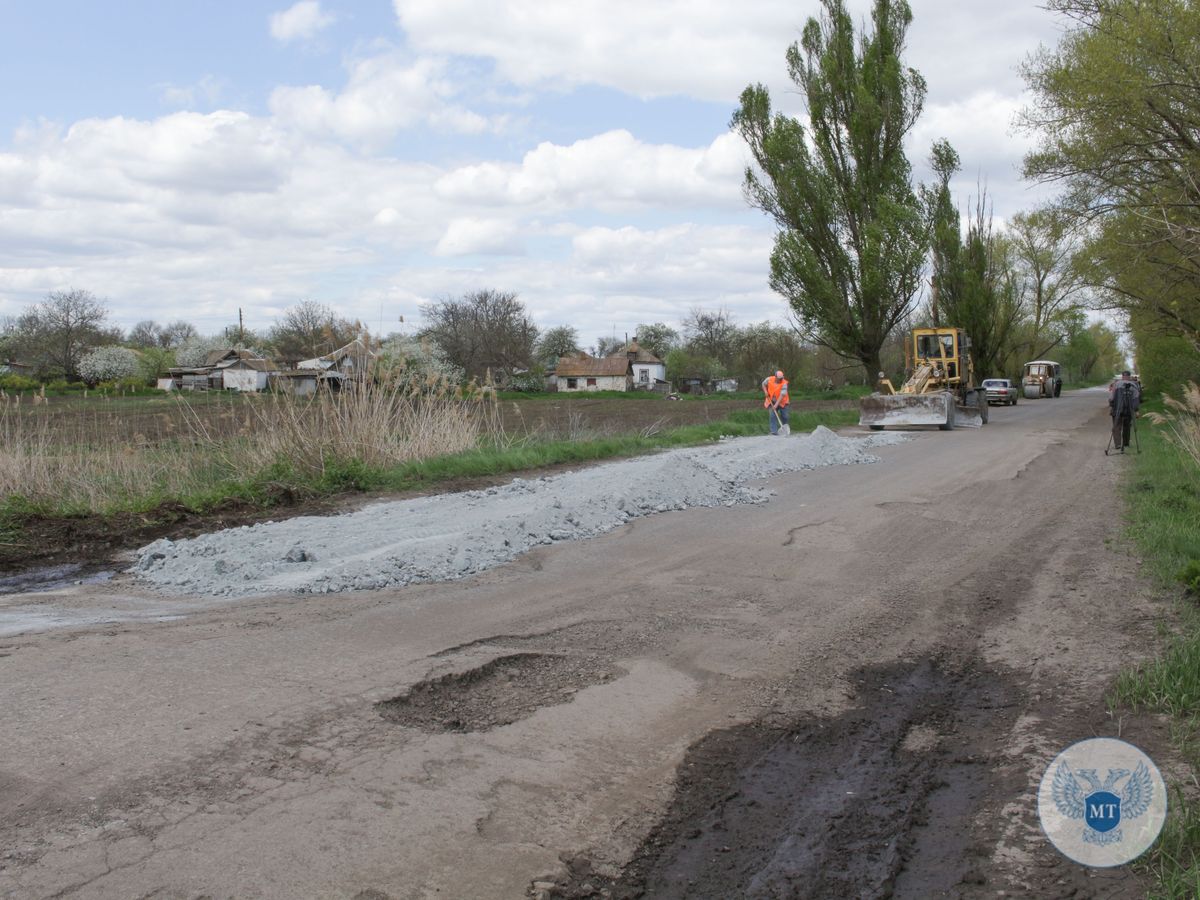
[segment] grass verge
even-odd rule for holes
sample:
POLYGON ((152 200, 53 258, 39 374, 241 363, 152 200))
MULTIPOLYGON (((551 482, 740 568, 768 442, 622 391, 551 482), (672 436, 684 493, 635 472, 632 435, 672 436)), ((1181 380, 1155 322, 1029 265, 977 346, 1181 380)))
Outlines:
MULTIPOLYGON (((1174 742, 1194 774, 1200 769, 1200 613, 1195 596, 1181 592, 1179 579, 1189 564, 1200 558, 1200 471, 1163 432, 1143 419, 1138 424, 1143 453, 1135 455, 1126 490, 1130 537, 1135 541, 1148 572, 1167 588, 1181 593, 1177 618, 1171 629, 1164 626, 1162 651, 1153 659, 1122 672, 1111 693, 1109 702, 1139 710, 1165 713, 1171 717, 1174 742)), ((1160 838, 1140 863, 1156 880, 1155 898, 1200 898, 1200 800, 1179 784, 1172 786, 1168 818, 1160 838)))

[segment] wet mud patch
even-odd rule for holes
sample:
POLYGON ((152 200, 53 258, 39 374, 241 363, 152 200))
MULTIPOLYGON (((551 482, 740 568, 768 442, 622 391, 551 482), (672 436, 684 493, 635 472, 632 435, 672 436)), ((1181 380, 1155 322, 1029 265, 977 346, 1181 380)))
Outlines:
POLYGON ((674 801, 617 878, 602 877, 585 857, 569 860, 570 877, 556 887, 554 896, 631 898, 828 897, 926 897, 967 895, 987 881, 982 869, 988 848, 973 844, 972 821, 988 796, 998 737, 1012 727, 1025 692, 1013 678, 973 662, 926 659, 860 671, 855 679, 857 705, 834 720, 806 717, 784 724, 754 723, 711 733, 691 748, 678 770, 674 801))
POLYGON ((418 683, 405 694, 377 704, 380 715, 388 721, 430 732, 482 732, 523 720, 541 708, 571 702, 578 690, 614 679, 624 672, 596 656, 575 656, 539 653, 518 653, 499 657, 479 667, 460 673, 453 673, 418 683))
POLYGON ((111 570, 96 566, 86 566, 80 562, 61 565, 29 569, 0 577, 0 595, 53 590, 73 585, 97 584, 109 581, 115 573, 111 570))

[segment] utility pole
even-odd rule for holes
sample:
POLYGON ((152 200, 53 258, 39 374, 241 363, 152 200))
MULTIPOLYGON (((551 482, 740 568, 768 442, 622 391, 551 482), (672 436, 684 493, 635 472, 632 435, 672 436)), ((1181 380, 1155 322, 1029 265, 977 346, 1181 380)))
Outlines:
POLYGON ((239 332, 238 331, 239 336, 238 341, 239 345, 244 344, 244 328, 243 311, 240 306, 238 310, 239 332))

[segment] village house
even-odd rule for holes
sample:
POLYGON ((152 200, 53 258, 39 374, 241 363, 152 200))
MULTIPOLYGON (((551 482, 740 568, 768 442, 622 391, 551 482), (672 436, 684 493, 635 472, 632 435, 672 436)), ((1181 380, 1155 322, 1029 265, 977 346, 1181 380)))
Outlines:
POLYGON ((316 393, 319 388, 335 391, 341 388, 346 376, 335 370, 325 370, 308 368, 281 371, 270 374, 269 385, 271 389, 297 396, 310 396, 316 393))
POLYGON ((278 366, 274 362, 264 359, 250 359, 238 358, 222 368, 223 385, 224 389, 251 392, 258 392, 267 389, 270 376, 279 372, 278 366))
POLYGON ((157 386, 163 390, 185 390, 198 391, 229 389, 243 391, 260 391, 266 389, 271 374, 278 371, 278 366, 271 361, 262 359, 249 349, 212 350, 201 365, 189 367, 175 367, 168 370, 168 377, 158 379, 157 386))
POLYGON ((664 362, 646 349, 640 347, 636 337, 622 350, 612 354, 607 358, 617 358, 623 356, 629 361, 631 369, 632 389, 639 390, 669 390, 669 385, 666 378, 666 367, 664 362))
POLYGON ((563 392, 592 391, 610 390, 615 391, 627 391, 632 389, 632 373, 630 360, 625 354, 609 357, 597 358, 582 353, 577 356, 560 357, 555 366, 556 390, 563 392))
POLYGON ((299 361, 296 365, 297 370, 335 371, 345 376, 351 376, 365 373, 376 356, 366 345, 361 338, 356 338, 348 344, 326 355, 299 361))

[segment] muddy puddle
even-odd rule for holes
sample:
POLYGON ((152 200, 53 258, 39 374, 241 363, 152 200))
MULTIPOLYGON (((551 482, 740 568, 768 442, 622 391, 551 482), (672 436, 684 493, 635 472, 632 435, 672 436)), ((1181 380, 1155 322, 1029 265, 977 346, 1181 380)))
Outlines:
POLYGON ((387 721, 431 732, 485 732, 526 718, 541 708, 570 702, 580 689, 617 678, 623 671, 595 657, 536 653, 518 653, 499 657, 467 672, 449 674, 421 682, 402 695, 377 704, 378 711, 387 721))
POLYGON ((1014 720, 1022 691, 1000 674, 977 666, 924 660, 862 671, 856 679, 856 706, 835 719, 804 718, 784 725, 754 723, 712 733, 691 748, 678 770, 675 796, 666 813, 616 879, 599 875, 584 856, 570 860, 570 879, 556 886, 554 896, 631 898, 832 897, 913 897, 959 896, 981 880, 978 869, 982 851, 972 847, 971 821, 987 794, 994 742, 988 737, 1014 720))
POLYGON ((75 563, 31 569, 0 577, 0 595, 5 595, 54 590, 74 585, 99 584, 110 581, 115 575, 114 570, 90 568, 80 563, 75 563))

